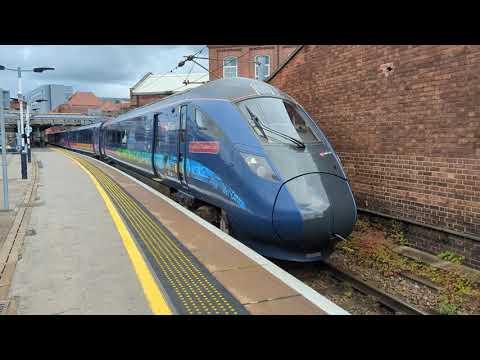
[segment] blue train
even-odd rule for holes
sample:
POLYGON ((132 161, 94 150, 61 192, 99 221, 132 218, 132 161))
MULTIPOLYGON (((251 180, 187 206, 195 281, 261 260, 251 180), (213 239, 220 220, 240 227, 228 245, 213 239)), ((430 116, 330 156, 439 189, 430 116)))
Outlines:
POLYGON ((113 161, 160 182, 168 188, 172 197, 261 254, 273 258, 303 262, 324 259, 330 255, 337 241, 351 233, 356 220, 356 206, 349 183, 337 155, 322 131, 300 105, 287 94, 264 82, 243 78, 217 80, 131 111, 106 122, 49 134, 48 143, 88 153, 105 160, 113 161))

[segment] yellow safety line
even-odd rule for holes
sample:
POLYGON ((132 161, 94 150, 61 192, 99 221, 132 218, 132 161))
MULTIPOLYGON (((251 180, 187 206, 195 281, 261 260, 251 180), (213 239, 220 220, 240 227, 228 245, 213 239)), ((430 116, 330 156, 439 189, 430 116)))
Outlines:
POLYGON ((83 170, 87 173, 95 185, 106 205, 119 233, 133 266, 153 313, 159 315, 171 315, 172 311, 159 288, 144 259, 131 236, 126 226, 109 197, 92 173, 83 166, 79 161, 60 150, 55 149, 71 159, 75 163, 83 170))
MULTIPOLYGON (((131 221, 138 228, 137 222, 142 222, 144 228, 140 227, 137 230, 144 241, 154 256, 157 264, 164 270, 169 281, 172 282, 168 273, 172 273, 174 280, 181 288, 181 290, 186 291, 182 282, 176 277, 179 273, 182 280, 186 282, 188 288, 192 291, 193 297, 197 298, 201 306, 208 312, 203 301, 199 296, 200 294, 211 307, 216 311, 216 306, 210 302, 215 301, 217 306, 221 308, 227 313, 230 311, 235 314, 237 313, 232 307, 201 273, 198 274, 208 283, 205 284, 198 278, 195 272, 197 270, 187 257, 189 265, 185 264, 182 258, 185 255, 176 247, 169 250, 172 245, 163 244, 162 240, 158 239, 158 234, 168 241, 172 241, 164 234, 162 229, 157 227, 145 214, 141 214, 141 209, 125 195, 121 189, 97 168, 87 162, 84 166, 93 168, 89 170, 94 174, 98 172, 97 176, 102 184, 112 197, 119 201, 119 205, 124 211, 131 212, 131 221), (184 277, 183 271, 178 272, 176 264, 182 267, 177 261, 177 256, 188 269, 186 276, 190 279, 189 283, 184 277), (158 245, 153 245, 154 241, 150 241, 149 236, 157 239, 158 245), (214 299, 206 298, 205 291, 209 293, 214 299), (192 274, 195 277, 196 281, 191 278, 189 271, 193 271, 192 274), (200 289, 197 283, 199 280, 204 289, 200 289), (167 269, 164 269, 163 264, 166 260, 167 269), (191 287, 190 282, 194 284, 195 290, 191 287), (162 250, 157 249, 159 244, 162 250), (227 310, 221 302, 225 303, 227 310), (171 266, 176 270, 173 272, 171 266), (145 231, 150 234, 144 234, 145 231), (170 259, 169 252, 172 257, 170 259), (153 229, 153 224, 156 230, 153 229), (218 295, 219 299, 215 296, 218 295)), ((171 283, 176 292, 190 313, 189 305, 185 304, 185 300, 182 294, 178 292, 179 289, 175 284, 171 283)), ((186 293, 188 299, 193 307, 197 309, 197 305, 187 292, 186 293)), ((82 158, 81 163, 86 162, 82 158)))

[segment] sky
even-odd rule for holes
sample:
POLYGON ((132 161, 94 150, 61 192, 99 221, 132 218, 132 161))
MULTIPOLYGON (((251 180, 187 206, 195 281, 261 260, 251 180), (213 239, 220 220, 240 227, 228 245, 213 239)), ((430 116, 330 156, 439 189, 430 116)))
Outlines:
MULTIPOLYGON (((0 64, 9 68, 15 68, 19 66, 26 69, 31 69, 35 67, 54 67, 56 71, 48 71, 41 73, 34 73, 30 72, 22 73, 22 84, 24 97, 30 91, 41 85, 48 84, 72 85, 74 91, 91 91, 100 97, 114 97, 129 98, 129 89, 148 72, 156 74, 162 74, 174 68, 183 57, 194 53, 204 47, 204 45, 62 45, 0 45, 0 64)), ((0 88, 10 91, 10 97, 16 97, 18 90, 17 72, 8 71, 0 71, 0 88)), ((188 61, 182 68, 177 69, 174 73, 188 73, 193 64, 188 61)), ((196 64, 191 73, 202 73, 207 72, 196 64)), ((197 60, 204 66, 208 69, 208 60, 197 60)), ((208 57, 208 49, 204 49, 199 56, 208 57)))

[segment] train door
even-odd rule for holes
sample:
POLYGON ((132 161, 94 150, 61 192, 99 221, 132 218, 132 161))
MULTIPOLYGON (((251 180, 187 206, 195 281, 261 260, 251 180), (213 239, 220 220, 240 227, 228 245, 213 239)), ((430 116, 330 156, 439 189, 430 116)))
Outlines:
POLYGON ((182 105, 180 109, 180 113, 178 126, 177 147, 177 170, 178 178, 180 182, 183 186, 186 186, 185 172, 186 164, 187 151, 186 146, 186 141, 187 133, 186 135, 187 123, 187 117, 188 105, 182 105))

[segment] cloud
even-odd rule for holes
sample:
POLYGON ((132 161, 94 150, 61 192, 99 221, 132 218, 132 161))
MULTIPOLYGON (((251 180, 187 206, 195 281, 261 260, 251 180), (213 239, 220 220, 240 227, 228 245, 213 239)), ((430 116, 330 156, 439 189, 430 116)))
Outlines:
MULTIPOLYGON (((164 73, 174 68, 183 57, 201 49, 204 45, 85 45, 61 45, 57 46, 41 45, 25 46, 0 46, 0 64, 12 68, 19 66, 23 68, 31 68, 41 66, 55 67, 55 71, 50 71, 42 73, 23 73, 23 95, 41 85, 54 83, 73 86, 74 90, 93 91, 97 96, 108 97, 129 97, 129 88, 137 82, 145 73, 150 72, 158 74, 164 73)), ((12 97, 17 95, 17 78, 16 73, 7 71, 0 71, 0 87, 9 90, 12 97)), ((179 69, 174 73, 187 73, 192 65, 189 64, 179 69)), ((201 67, 195 65, 194 72, 205 72, 201 67)), ((208 68, 207 60, 200 63, 208 68)), ((202 53, 205 57, 209 50, 205 49, 202 53)))

